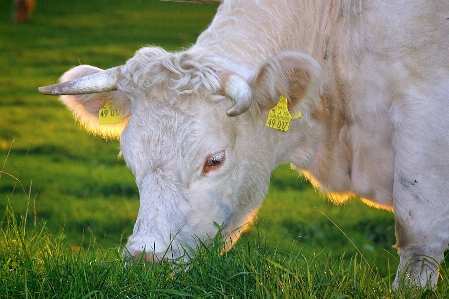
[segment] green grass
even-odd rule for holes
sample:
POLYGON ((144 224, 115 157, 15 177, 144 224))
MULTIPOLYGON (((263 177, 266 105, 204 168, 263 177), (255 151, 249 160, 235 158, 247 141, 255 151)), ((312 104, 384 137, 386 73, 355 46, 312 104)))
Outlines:
MULTIPOLYGON (((172 271, 168 265, 123 268, 120 251, 132 229, 137 216, 139 198, 132 174, 118 157, 119 141, 107 141, 85 133, 56 98, 40 95, 36 87, 54 83, 68 69, 81 63, 107 68, 124 63, 139 47, 149 44, 160 45, 170 50, 178 50, 190 45, 212 19, 217 6, 162 2, 157 0, 40 0, 30 23, 15 26, 11 21, 12 1, 0 1, 0 171, 0 211, 6 211, 1 226, 0 293, 12 297, 62 297, 65 293, 70 297, 134 297, 182 295, 195 297, 222 296, 333 298, 384 298, 395 297, 388 292, 399 260, 392 246, 395 242, 393 213, 367 207, 357 199, 351 199, 346 205, 335 206, 286 166, 281 166, 273 173, 270 191, 254 225, 229 253, 219 256, 220 243, 204 249, 187 271, 172 271)), ((446 265, 442 266, 443 279, 435 294, 429 291, 405 294, 405 298, 447 297, 446 265)))
POLYGON ((18 220, 10 208, 8 208, 0 225, 0 293, 7 298, 142 298, 183 297, 206 298, 210 297, 263 298, 445 298, 449 287, 446 281, 435 290, 425 289, 401 289, 394 295, 390 290, 391 279, 384 279, 358 255, 354 255, 349 261, 333 256, 324 250, 311 255, 303 252, 303 248, 294 246, 287 252, 272 249, 266 244, 261 236, 251 240, 247 239, 242 240, 228 253, 220 254, 222 244, 217 237, 211 246, 200 246, 197 257, 190 264, 135 264, 125 267, 120 253, 116 250, 100 250, 93 236, 87 236, 88 247, 74 252, 64 240, 53 236, 45 226, 36 226, 31 231, 27 231, 24 218, 18 220))

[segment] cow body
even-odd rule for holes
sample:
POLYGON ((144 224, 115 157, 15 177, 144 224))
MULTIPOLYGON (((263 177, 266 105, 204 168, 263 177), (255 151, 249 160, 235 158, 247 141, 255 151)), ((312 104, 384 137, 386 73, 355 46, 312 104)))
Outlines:
POLYGON ((449 57, 447 49, 449 42, 449 3, 442 1, 298 1, 224 1, 210 26, 190 49, 175 54, 153 47, 140 49, 125 65, 103 72, 90 66, 79 66, 67 72, 60 80, 67 83, 41 89, 42 93, 65 94, 61 98, 87 128, 97 134, 120 137, 123 157, 135 176, 142 200, 136 225, 126 247, 131 256, 139 256, 145 251, 147 260, 181 257, 184 249, 195 246, 196 239, 207 240, 216 235, 218 223, 223 228, 224 236, 236 240, 262 203, 267 191, 271 171, 280 163, 291 163, 336 202, 344 201, 350 195, 358 196, 371 205, 394 210, 400 264, 394 286, 398 286, 401 277, 406 271, 412 283, 435 285, 438 274, 438 267, 449 241, 449 185, 446 181, 449 177, 449 57), (287 133, 266 127, 268 111, 278 103, 280 96, 288 97, 290 114, 301 112, 302 118, 292 120, 287 133), (109 125, 98 125, 98 111, 108 99, 124 112, 123 122, 109 125), (92 84, 101 73, 107 73, 113 85, 92 84))

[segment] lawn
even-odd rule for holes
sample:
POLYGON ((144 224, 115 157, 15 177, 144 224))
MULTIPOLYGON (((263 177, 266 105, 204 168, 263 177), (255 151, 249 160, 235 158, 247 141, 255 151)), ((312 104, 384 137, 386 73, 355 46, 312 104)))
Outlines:
MULTIPOLYGON (((66 70, 81 63, 107 68, 124 63, 141 46, 152 44, 176 51, 189 46, 212 19, 217 6, 162 2, 157 0, 40 0, 31 22, 19 25, 12 23, 12 1, 1 1, 0 6, 0 171, 0 211, 5 211, 1 229, 2 256, 4 260, 1 277, 4 289, 23 297, 35 291, 34 297, 59 296, 68 292, 74 297, 92 296, 119 297, 124 294, 134 297, 162 294, 206 297, 221 295, 237 297, 260 295, 275 297, 283 295, 324 298, 366 297, 371 289, 375 297, 386 297, 398 263, 398 257, 392 246, 395 242, 393 213, 368 207, 355 198, 343 205, 336 206, 312 188, 301 176, 284 164, 273 173, 270 191, 254 225, 233 250, 221 257, 217 254, 220 244, 203 252, 212 252, 198 259, 206 264, 203 269, 197 261, 187 270, 174 275, 168 267, 134 267, 123 269, 119 252, 132 230, 139 206, 139 198, 132 174, 118 156, 119 142, 89 135, 73 119, 71 114, 54 98, 37 93, 37 87, 54 83, 66 70), (79 280, 85 275, 96 275, 98 285, 89 285, 84 288, 68 283, 76 289, 69 291, 59 281, 79 280), (203 275, 214 267, 217 280, 211 281, 203 275), (51 284, 39 283, 43 277, 52 282, 53 294, 43 290, 51 284), (360 279, 364 285, 348 283, 348 279, 360 279), (25 286, 27 274, 32 275, 32 285, 25 286), (134 288, 136 292, 126 293, 127 288, 134 288), (65 272, 64 267, 77 274, 65 272)), ((437 293, 422 292, 422 296, 443 296, 448 284, 444 282, 437 293)))

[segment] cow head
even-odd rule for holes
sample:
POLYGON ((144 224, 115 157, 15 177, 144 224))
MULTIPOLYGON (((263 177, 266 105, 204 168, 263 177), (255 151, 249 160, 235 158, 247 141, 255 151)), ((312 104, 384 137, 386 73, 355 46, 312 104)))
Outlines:
POLYGON ((121 151, 128 167, 134 173, 140 196, 140 208, 134 230, 126 246, 126 253, 137 258, 145 252, 145 260, 151 261, 183 257, 184 251, 196 248, 198 240, 208 242, 221 228, 225 239, 235 240, 254 216, 267 192, 271 171, 280 163, 294 159, 307 163, 314 149, 313 144, 319 134, 314 117, 321 88, 321 70, 316 61, 306 54, 291 51, 282 52, 266 61, 258 68, 241 75, 223 59, 199 49, 172 54, 157 47, 140 49, 125 65, 104 71, 94 67, 82 65, 71 69, 62 76, 60 84, 39 88, 43 94, 61 94, 61 101, 71 109, 78 120, 91 132, 108 137, 120 137, 121 151), (280 95, 288 96, 290 113, 295 114, 301 109, 302 119, 292 121, 289 132, 276 131, 265 126, 269 110, 277 104, 280 95), (99 125, 99 111, 108 103, 114 109, 121 111, 121 117, 116 123, 99 125))

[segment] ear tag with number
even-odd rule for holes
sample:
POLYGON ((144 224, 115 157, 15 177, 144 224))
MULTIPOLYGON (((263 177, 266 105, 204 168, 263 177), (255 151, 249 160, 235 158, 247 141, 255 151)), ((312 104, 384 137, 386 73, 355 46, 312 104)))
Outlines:
POLYGON ((268 116, 266 124, 267 127, 286 132, 288 132, 291 120, 302 117, 300 110, 293 118, 288 109, 288 100, 286 96, 280 95, 278 104, 270 110, 268 116))
POLYGON ((107 100, 104 106, 99 111, 99 124, 101 125, 117 123, 121 122, 123 119, 123 113, 122 109, 114 106, 110 100, 107 100))

